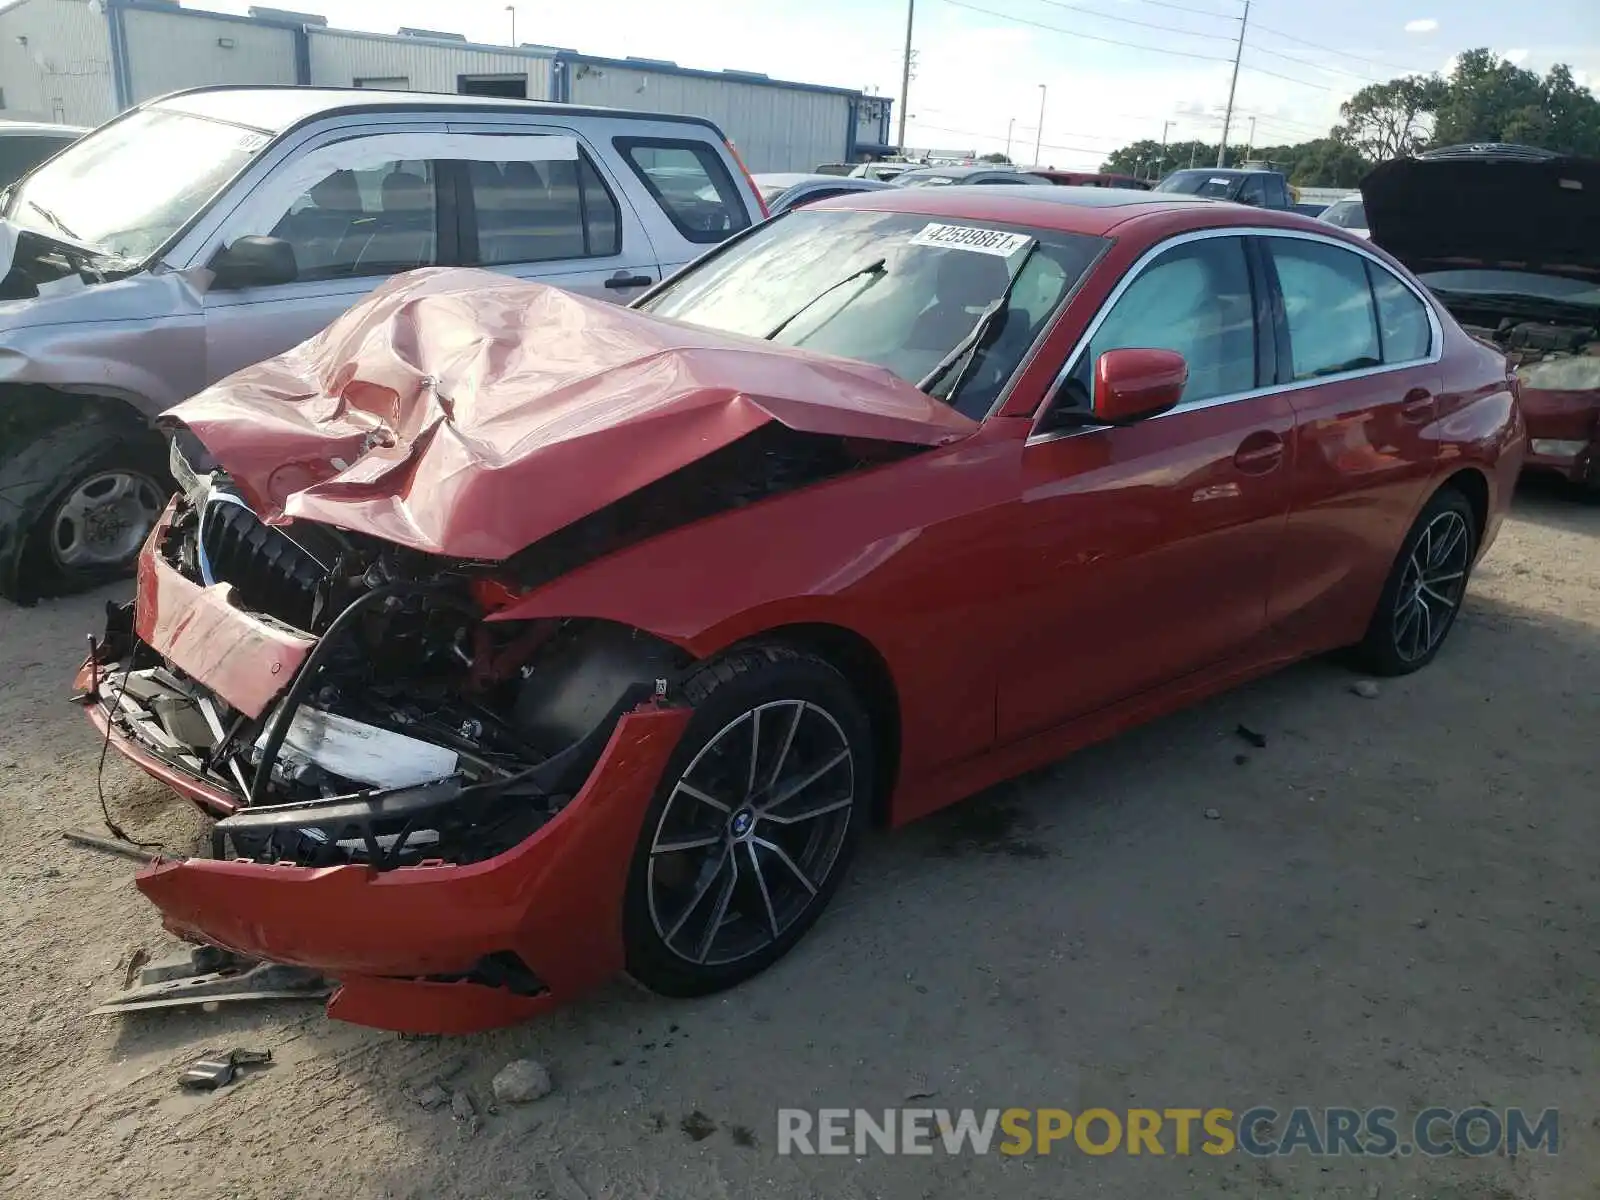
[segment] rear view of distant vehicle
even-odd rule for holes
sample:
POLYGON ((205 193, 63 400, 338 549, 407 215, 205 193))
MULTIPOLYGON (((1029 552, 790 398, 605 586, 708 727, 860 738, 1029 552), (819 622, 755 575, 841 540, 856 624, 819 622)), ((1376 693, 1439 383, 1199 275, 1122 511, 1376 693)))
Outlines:
POLYGON ((0 507, 0 596, 21 600, 77 589, 127 571, 170 490, 166 441, 150 427, 154 415, 228 374, 286 349, 319 331, 390 275, 422 267, 475 265, 614 301, 627 301, 764 215, 756 191, 720 131, 709 120, 487 98, 347 89, 221 87, 173 94, 131 110, 79 141, 12 187, 0 215, 0 507))
POLYGON ((1364 203, 1361 193, 1357 192, 1343 198, 1323 210, 1319 215, 1319 219, 1362 237, 1370 237, 1364 203))
POLYGON ((874 162, 858 164, 847 173, 852 178, 859 178, 887 182, 895 179, 907 171, 913 169, 913 164, 901 162, 874 162))
POLYGON ((794 208, 844 194, 882 189, 891 186, 888 182, 861 177, 845 177, 823 174, 793 173, 772 173, 753 175, 753 181, 770 216, 777 216, 794 208))
POLYGON ((1150 182, 1119 173, 1066 171, 1052 168, 1035 168, 1028 173, 1042 178, 1058 186, 1076 186, 1122 188, 1137 190, 1151 190, 1150 182))
POLYGON ((8 186, 38 165, 61 151, 89 131, 85 128, 64 125, 0 120, 0 189, 8 186))
POLYGON ((1282 173, 1272 170, 1249 168, 1197 168, 1174 171, 1163 179, 1152 190, 1157 192, 1193 195, 1209 199, 1229 201, 1255 207, 1283 211, 1291 210, 1295 202, 1293 191, 1282 173))
POLYGON ((1600 238, 1600 160, 1566 157, 1519 146, 1454 147, 1380 165, 1361 185, 1372 241, 1408 265, 1471 333, 1500 347, 1516 366, 1529 443, 1524 466, 1600 490, 1600 238))
POLYGON ((983 165, 979 166, 950 166, 921 168, 905 172, 894 179, 895 186, 916 187, 963 185, 1013 185, 1054 186, 1051 181, 1033 173, 1021 172, 1010 166, 983 165))

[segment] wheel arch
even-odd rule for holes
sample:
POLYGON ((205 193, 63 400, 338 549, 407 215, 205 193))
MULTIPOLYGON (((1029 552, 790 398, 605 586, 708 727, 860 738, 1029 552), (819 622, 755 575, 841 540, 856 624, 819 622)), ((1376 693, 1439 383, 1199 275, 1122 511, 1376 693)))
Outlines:
POLYGON ((1475 532, 1480 549, 1488 526, 1491 501, 1490 483, 1486 474, 1476 467, 1468 466, 1457 470, 1442 481, 1433 494, 1446 489, 1456 490, 1462 494, 1471 506, 1476 527, 1475 532))
POLYGON ((818 656, 835 667, 851 683, 867 712, 875 743, 874 811, 870 814, 874 827, 882 828, 888 826, 890 800, 898 779, 901 745, 901 716, 899 691, 887 661, 870 639, 845 626, 820 622, 806 622, 777 626, 746 639, 746 644, 754 642, 776 643, 818 656))

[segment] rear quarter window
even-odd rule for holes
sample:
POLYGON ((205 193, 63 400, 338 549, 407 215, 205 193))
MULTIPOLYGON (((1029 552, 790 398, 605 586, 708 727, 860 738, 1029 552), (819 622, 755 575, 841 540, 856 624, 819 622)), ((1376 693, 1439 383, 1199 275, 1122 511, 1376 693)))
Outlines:
POLYGON ((660 209, 687 241, 704 244, 716 243, 749 226, 750 218, 744 197, 720 155, 707 142, 688 140, 618 137, 614 145, 660 209))

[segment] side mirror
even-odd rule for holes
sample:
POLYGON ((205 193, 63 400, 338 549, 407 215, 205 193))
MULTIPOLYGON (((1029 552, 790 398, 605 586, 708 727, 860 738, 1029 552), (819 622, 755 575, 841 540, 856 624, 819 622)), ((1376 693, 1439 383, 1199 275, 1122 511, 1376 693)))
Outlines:
POLYGON ((1128 424, 1171 410, 1181 399, 1187 382, 1188 368, 1182 355, 1171 350, 1151 348, 1126 348, 1106 351, 1096 361, 1092 413, 1095 420, 1108 425, 1128 424))
POLYGON ((213 287, 224 290, 271 286, 295 282, 298 278, 298 266, 293 246, 281 238, 251 235, 241 237, 219 250, 210 263, 214 276, 213 287))

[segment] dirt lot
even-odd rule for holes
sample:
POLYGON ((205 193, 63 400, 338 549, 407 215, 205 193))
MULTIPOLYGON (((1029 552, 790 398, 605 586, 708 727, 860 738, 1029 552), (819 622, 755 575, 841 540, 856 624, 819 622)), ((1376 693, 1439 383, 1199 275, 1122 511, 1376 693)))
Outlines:
MULTIPOLYGON (((0 954, 12 982, 0 999, 0 1190, 28 1196, 543 1196, 566 1200, 633 1197, 1326 1196, 1519 1200, 1600 1196, 1600 749, 1600 509, 1539 491, 1523 493, 1443 657, 1428 671, 1360 698, 1339 666, 1315 662, 1142 730, 868 846, 834 908, 789 961, 733 994, 671 1003, 619 986, 532 1026, 464 1039, 412 1042, 331 1022, 307 1004, 91 1019, 84 1012, 119 985, 131 953, 171 948, 121 860, 63 845, 60 828, 98 826, 95 739, 65 698, 71 668, 106 596, 0 612, 0 954), (902 1105, 915 1092, 924 1106, 1169 1107, 1514 1105, 1561 1108, 1560 1156, 1349 1159, 1141 1156, 795 1158, 775 1154, 777 1107, 902 1105), (442 1075, 486 1104, 490 1077, 509 1059, 531 1055, 550 1065, 557 1091, 537 1104, 492 1113, 478 1133, 407 1098, 406 1086, 442 1075), (270 1046, 277 1065, 218 1095, 178 1093, 174 1075, 204 1048, 270 1046), (1240 721, 1267 736, 1260 750, 1234 736, 1240 721)), ((115 813, 136 833, 192 846, 200 821, 135 771, 109 763, 104 788, 115 813)))

